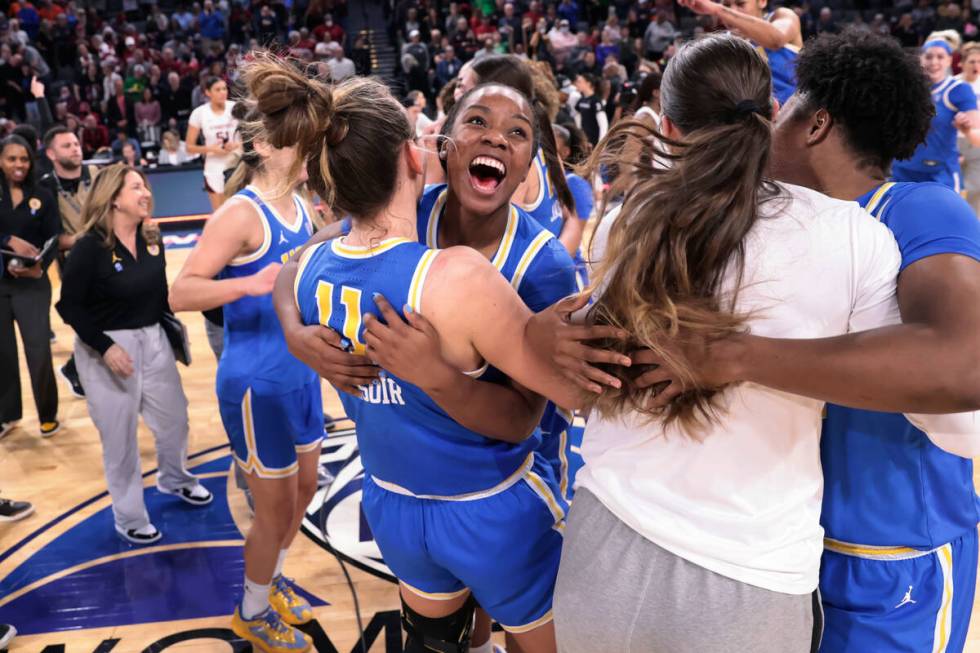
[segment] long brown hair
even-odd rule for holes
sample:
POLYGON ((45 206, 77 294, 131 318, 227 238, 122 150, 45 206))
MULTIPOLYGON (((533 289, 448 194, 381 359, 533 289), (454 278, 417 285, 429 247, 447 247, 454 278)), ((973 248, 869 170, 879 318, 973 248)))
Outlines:
MULTIPOLYGON (((110 249, 115 247, 116 241, 114 230, 113 204, 124 186, 127 174, 133 172, 139 175, 149 190, 150 186, 146 176, 141 170, 122 163, 117 163, 99 170, 92 180, 92 185, 83 205, 80 218, 83 225, 81 235, 93 231, 102 236, 104 246, 110 249)), ((150 220, 144 220, 141 226, 142 236, 148 245, 160 244, 160 231, 158 226, 150 220)), ((152 213, 152 198, 150 208, 152 213)))
POLYGON ((352 77, 332 87, 306 74, 288 61, 267 53, 260 53, 244 66, 243 76, 248 92, 249 113, 240 127, 243 144, 241 163, 229 183, 235 186, 261 166, 261 159, 254 149, 254 141, 259 138, 276 148, 294 146, 298 148, 297 165, 307 165, 309 189, 316 193, 339 215, 349 214, 356 218, 371 216, 387 204, 395 192, 400 148, 414 136, 405 112, 382 83, 370 78, 352 77))
MULTIPOLYGON (((758 219, 759 204, 779 195, 778 188, 766 179, 771 139, 771 76, 766 63, 747 40, 728 35, 706 37, 683 46, 672 60, 661 80, 663 114, 684 134, 679 140, 668 140, 647 122, 629 119, 616 125, 598 146, 588 165, 593 172, 617 163, 622 174, 612 184, 609 196, 623 195, 623 207, 610 229, 605 261, 601 261, 594 285, 602 291, 590 314, 597 322, 621 327, 631 334, 631 343, 610 343, 621 352, 644 346, 664 357, 691 382, 691 365, 663 343, 679 334, 690 333, 710 339, 741 330, 747 316, 735 313, 735 296, 722 296, 722 285, 734 271, 736 293, 742 282, 744 240, 758 219), (652 156, 624 160, 623 151, 634 151, 638 141, 652 156)), ((694 427, 714 416, 710 402, 717 389, 688 390, 661 413, 653 413, 644 406, 650 391, 638 389, 627 374, 622 389, 605 392, 596 402, 601 414, 615 415, 633 411, 694 427)))

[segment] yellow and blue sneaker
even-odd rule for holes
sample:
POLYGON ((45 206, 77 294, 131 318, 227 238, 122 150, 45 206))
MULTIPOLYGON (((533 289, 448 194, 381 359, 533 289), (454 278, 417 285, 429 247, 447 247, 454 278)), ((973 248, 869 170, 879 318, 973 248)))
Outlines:
POLYGON ((252 644, 255 649, 264 653, 304 653, 311 648, 312 642, 307 635, 284 623, 278 613, 270 607, 252 619, 246 620, 241 616, 240 607, 236 607, 231 626, 232 631, 239 637, 252 644))
POLYGON ((293 626, 306 624, 313 619, 312 608, 309 603, 297 595, 287 579, 281 574, 272 580, 269 595, 270 604, 281 617, 284 622, 293 626))

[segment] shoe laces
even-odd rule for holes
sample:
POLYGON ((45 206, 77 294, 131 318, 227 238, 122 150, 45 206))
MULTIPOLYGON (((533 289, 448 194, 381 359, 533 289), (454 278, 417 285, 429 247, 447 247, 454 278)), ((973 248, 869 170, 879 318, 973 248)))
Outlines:
POLYGON ((274 580, 277 591, 284 595, 290 603, 291 602, 298 601, 298 598, 285 576, 281 575, 274 580))
POLYGON ((270 608, 266 612, 263 618, 270 630, 280 639, 285 640, 291 633, 291 628, 285 624, 278 612, 270 608))

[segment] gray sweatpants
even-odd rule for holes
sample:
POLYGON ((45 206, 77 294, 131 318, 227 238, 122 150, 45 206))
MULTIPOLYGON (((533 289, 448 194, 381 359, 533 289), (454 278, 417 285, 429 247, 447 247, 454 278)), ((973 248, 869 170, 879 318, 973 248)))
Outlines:
POLYGON ((102 443, 105 473, 116 524, 123 529, 138 529, 150 523, 144 502, 137 430, 139 414, 154 435, 157 455, 158 483, 164 490, 175 490, 182 487, 193 487, 198 480, 185 469, 189 428, 187 404, 171 346, 161 326, 154 326, 130 330, 114 330, 105 332, 132 358, 134 373, 125 380, 111 371, 97 352, 76 339, 75 348, 76 363, 91 418, 99 432, 102 443))
POLYGON ((578 489, 567 519, 563 550, 554 598, 554 616, 559 653, 804 653, 816 650, 822 623, 817 595, 791 595, 774 592, 735 581, 688 562, 654 544, 619 520, 588 490, 578 489))

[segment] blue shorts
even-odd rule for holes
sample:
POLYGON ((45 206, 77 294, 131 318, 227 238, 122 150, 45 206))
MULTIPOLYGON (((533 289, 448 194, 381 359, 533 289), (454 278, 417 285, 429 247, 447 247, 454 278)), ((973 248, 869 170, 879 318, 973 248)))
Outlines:
POLYGON ((318 449, 324 436, 324 421, 319 380, 296 390, 276 395, 258 394, 249 388, 240 402, 227 401, 219 398, 219 410, 223 424, 230 441, 235 459, 245 472, 254 474, 261 478, 281 478, 294 474, 298 469, 297 454, 318 449))
POLYGON ((898 182, 935 182, 947 186, 959 194, 962 190, 959 166, 953 169, 938 165, 927 170, 902 166, 898 163, 894 163, 892 169, 892 180, 898 182))
POLYGON ((552 617, 552 600, 559 564, 567 505, 558 492, 550 465, 536 454, 534 465, 522 480, 489 497, 460 501, 424 499, 397 493, 380 487, 369 474, 365 475, 362 504, 368 522, 386 564, 407 589, 427 599, 450 600, 471 590, 478 602, 505 630, 515 633, 526 632, 549 622, 552 617))
POLYGON ((873 652, 902 653, 961 653, 965 644, 974 600, 978 558, 978 538, 975 530, 931 552, 921 552, 900 548, 893 549, 862 547, 861 552, 839 553, 850 548, 829 542, 822 558, 820 585, 825 615, 825 631, 820 651, 824 653, 862 653, 873 652))
POLYGON ((566 410, 549 403, 546 408, 541 422, 542 438, 541 444, 537 450, 545 460, 551 464, 554 476, 561 496, 567 501, 571 501, 574 478, 570 474, 572 457, 570 437, 574 415, 566 410))

